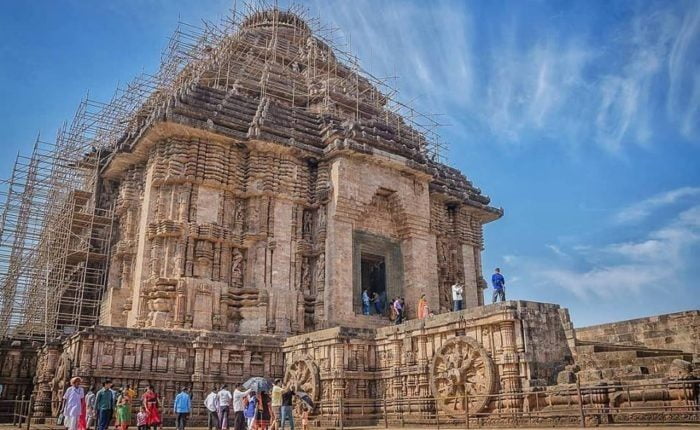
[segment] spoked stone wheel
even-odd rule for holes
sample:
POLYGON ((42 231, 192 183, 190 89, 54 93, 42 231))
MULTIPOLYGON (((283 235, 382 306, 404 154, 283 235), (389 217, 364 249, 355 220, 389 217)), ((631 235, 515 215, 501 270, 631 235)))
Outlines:
POLYGON ((299 390, 307 393, 313 401, 318 401, 320 396, 320 384, 318 368, 314 362, 310 359, 304 359, 293 362, 286 370, 284 380, 285 385, 290 385, 293 387, 298 387, 299 390))
POLYGON ((491 399, 487 396, 493 393, 496 385, 495 368, 493 362, 486 352, 475 339, 465 336, 449 339, 435 354, 430 369, 430 384, 433 395, 440 410, 453 417, 464 417, 465 411, 465 400, 469 399, 469 414, 480 412, 488 405, 491 399))

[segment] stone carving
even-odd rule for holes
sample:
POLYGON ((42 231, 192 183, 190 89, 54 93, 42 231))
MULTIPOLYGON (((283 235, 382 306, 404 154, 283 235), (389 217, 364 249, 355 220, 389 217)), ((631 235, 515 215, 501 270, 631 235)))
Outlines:
POLYGON ((304 294, 309 295, 310 293, 310 284, 309 263, 308 258, 304 258, 302 262, 301 288, 300 289, 304 294))
POLYGON ((307 358, 308 359, 299 360, 292 362, 287 368, 284 379, 284 384, 294 387, 298 390, 306 392, 315 401, 320 400, 320 383, 318 367, 311 359, 307 358))
POLYGON ((303 214, 302 235, 306 238, 311 236, 313 223, 313 216, 310 210, 304 210, 303 214))
POLYGON ((493 393, 496 385, 494 365, 487 353, 474 339, 463 336, 450 339, 436 352, 430 367, 430 381, 432 392, 440 408, 447 413, 454 416, 464 416, 466 401, 468 401, 470 414, 482 411, 491 402, 487 396, 493 393))
POLYGON ((65 389, 68 387, 72 368, 72 360, 70 354, 65 350, 61 355, 53 377, 50 383, 51 395, 51 410, 53 415, 56 416, 60 413, 60 409, 61 403, 65 389))
POLYGON ((231 265, 231 282, 232 286, 239 288, 243 286, 243 267, 244 257, 239 249, 234 249, 233 254, 231 265))

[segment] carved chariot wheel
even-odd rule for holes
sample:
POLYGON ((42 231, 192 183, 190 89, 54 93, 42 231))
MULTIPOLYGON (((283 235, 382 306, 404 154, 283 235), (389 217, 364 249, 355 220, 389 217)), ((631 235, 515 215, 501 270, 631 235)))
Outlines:
POLYGON ((307 393, 314 402, 318 401, 320 398, 320 383, 318 367, 312 359, 302 359, 294 362, 287 367, 284 378, 284 384, 294 387, 298 387, 299 390, 307 393))
POLYGON ((465 398, 468 398, 470 414, 482 411, 491 401, 488 395, 493 394, 496 384, 495 366, 487 353, 475 339, 465 336, 450 339, 437 351, 433 358, 430 368, 430 385, 438 407, 449 415, 455 417, 463 417, 465 412, 465 398))

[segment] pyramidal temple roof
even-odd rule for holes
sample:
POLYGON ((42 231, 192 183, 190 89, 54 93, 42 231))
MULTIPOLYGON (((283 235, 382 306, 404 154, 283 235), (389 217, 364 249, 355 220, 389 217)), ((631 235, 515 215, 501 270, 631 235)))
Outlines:
POLYGON ((173 123, 201 130, 242 142, 255 140, 274 142, 308 152, 311 156, 320 158, 338 151, 349 150, 369 155, 382 153, 404 158, 408 167, 432 175, 431 189, 455 200, 483 209, 487 217, 497 219, 503 211, 489 206, 490 200, 457 170, 440 163, 432 141, 432 130, 408 118, 401 104, 398 109, 389 106, 396 103, 385 93, 382 83, 360 69, 355 58, 340 52, 324 37, 314 32, 308 22, 296 13, 272 8, 255 11, 241 18, 232 28, 224 29, 218 37, 204 38, 187 50, 188 60, 177 73, 168 88, 155 90, 145 102, 153 108, 139 110, 129 120, 130 126, 118 141, 112 161, 138 150, 140 140, 158 123, 173 123))

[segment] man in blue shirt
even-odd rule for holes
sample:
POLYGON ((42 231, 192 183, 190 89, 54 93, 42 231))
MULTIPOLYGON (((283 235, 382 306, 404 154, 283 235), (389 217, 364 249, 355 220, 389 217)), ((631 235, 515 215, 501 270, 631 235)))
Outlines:
POLYGON ((503 276, 500 272, 500 268, 496 268, 495 272, 492 276, 492 284, 494 289, 493 296, 493 303, 496 303, 500 296, 501 301, 505 301, 505 280, 503 276))
POLYGON ((191 399, 189 393, 189 388, 183 387, 180 393, 175 397, 174 404, 174 411, 176 415, 176 426, 177 430, 184 430, 185 428, 186 420, 191 411, 191 399))
POLYGON ((112 380, 105 380, 103 383, 103 388, 97 392, 95 400, 95 407, 98 420, 97 430, 106 430, 107 429, 112 418, 115 404, 115 395, 111 388, 112 384, 112 380))

